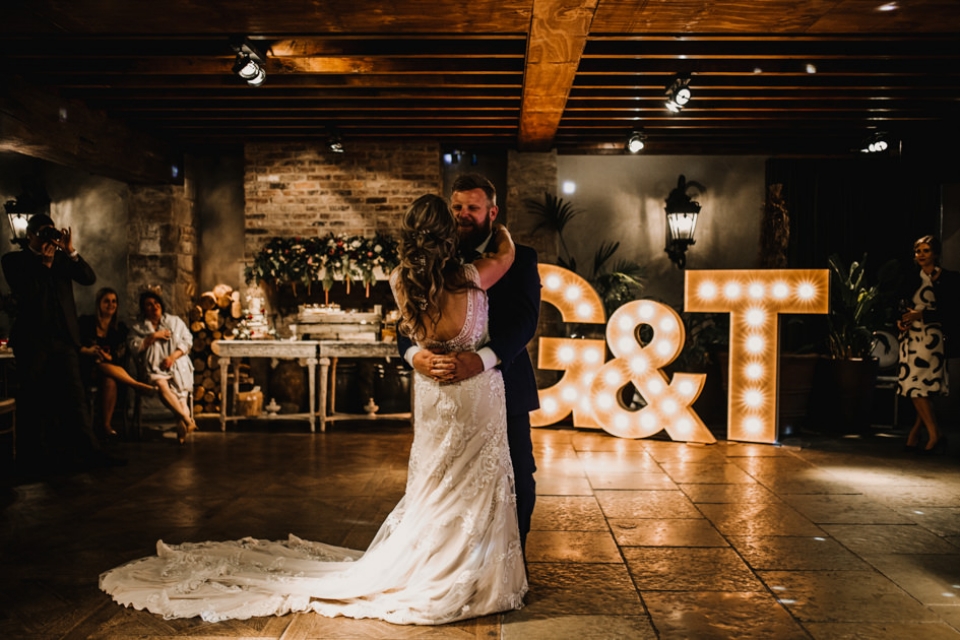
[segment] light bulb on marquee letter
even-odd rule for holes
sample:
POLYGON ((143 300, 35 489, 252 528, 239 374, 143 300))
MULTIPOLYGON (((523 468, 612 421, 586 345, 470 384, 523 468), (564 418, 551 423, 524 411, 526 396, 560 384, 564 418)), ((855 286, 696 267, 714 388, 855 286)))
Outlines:
POLYGON ((684 307, 687 312, 729 312, 731 316, 730 326, 728 412, 728 438, 732 440, 769 443, 777 442, 778 338, 780 313, 827 314, 829 304, 829 270, 725 270, 707 271, 687 270, 685 274, 685 290, 684 307), (716 295, 717 291, 725 292, 722 296, 716 295))
MULTIPOLYGON (((530 413, 531 426, 545 426, 562 420, 572 412, 574 425, 581 427, 600 427, 593 418, 590 397, 590 385, 606 354, 606 347, 603 340, 540 337, 538 344, 538 367, 542 369, 559 370, 564 372, 560 380, 553 386, 539 390, 540 408, 530 413)), ((597 293, 588 282, 573 272, 554 265, 538 264, 542 287, 541 301, 554 305, 560 312, 564 322, 605 324, 606 316, 602 303, 597 293)))
POLYGON ((607 326, 606 339, 615 358, 605 364, 593 381, 592 396, 596 398, 616 398, 628 381, 632 382, 647 403, 643 408, 633 411, 623 408, 618 401, 597 403, 594 408, 594 416, 605 431, 617 436, 628 438, 644 438, 665 430, 673 440, 712 443, 717 441, 691 407, 703 388, 706 375, 700 374, 676 373, 670 381, 661 369, 678 356, 684 344, 685 332, 680 316, 669 306, 649 300, 627 302, 615 311, 607 326), (652 340, 646 345, 639 344, 636 332, 639 325, 649 325, 654 331, 652 340), (643 366, 636 365, 639 358, 644 360, 643 366))

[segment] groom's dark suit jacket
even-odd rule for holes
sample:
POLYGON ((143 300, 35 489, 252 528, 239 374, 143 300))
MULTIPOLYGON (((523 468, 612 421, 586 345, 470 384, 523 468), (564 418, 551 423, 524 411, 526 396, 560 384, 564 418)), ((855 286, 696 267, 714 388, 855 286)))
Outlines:
MULTIPOLYGON (((517 245, 514 263, 505 275, 488 290, 490 341, 488 345, 498 356, 506 390, 506 407, 508 415, 522 414, 539 408, 537 384, 532 363, 525 347, 534 336, 537 328, 540 305, 541 290, 536 251, 529 246, 517 245)), ((405 336, 398 336, 398 346, 402 357, 413 342, 405 336)))

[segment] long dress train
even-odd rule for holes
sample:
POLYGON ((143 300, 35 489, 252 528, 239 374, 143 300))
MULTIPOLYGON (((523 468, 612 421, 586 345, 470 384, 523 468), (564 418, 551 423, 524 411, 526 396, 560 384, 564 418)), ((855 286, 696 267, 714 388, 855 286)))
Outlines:
MULTIPOLYGON (((187 543, 173 546, 158 541, 157 555, 136 560, 100 575, 100 587, 120 603, 171 618, 201 617, 207 622, 310 611, 333 617, 374 618, 402 624, 439 624, 521 607, 527 584, 518 531, 512 467, 507 443, 503 380, 498 370, 491 370, 461 383, 443 386, 415 372, 415 423, 405 495, 389 515, 366 552, 302 540, 293 535, 283 542, 246 538, 238 541, 187 543)), ((473 350, 487 340, 487 301, 483 290, 469 291, 467 319, 457 338, 437 345, 450 350, 473 350)), ((477 270, 466 264, 466 271, 478 282, 477 270)))

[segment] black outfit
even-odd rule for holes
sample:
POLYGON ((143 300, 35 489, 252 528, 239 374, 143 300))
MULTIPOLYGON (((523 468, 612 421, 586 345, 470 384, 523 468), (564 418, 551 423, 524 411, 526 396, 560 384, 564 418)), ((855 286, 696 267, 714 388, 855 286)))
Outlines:
POLYGON ((2 270, 16 300, 17 309, 10 340, 14 353, 19 386, 17 398, 18 422, 18 464, 33 472, 47 465, 98 463, 105 458, 93 433, 80 371, 80 336, 72 284, 93 285, 96 277, 91 267, 79 256, 71 258, 58 250, 50 267, 44 266, 40 256, 28 248, 2 256, 2 270))
MULTIPOLYGON (((110 327, 105 337, 99 336, 97 332, 98 320, 96 314, 83 315, 78 318, 80 340, 82 347, 100 346, 103 351, 108 352, 111 356, 111 363, 126 368, 127 362, 127 341, 129 334, 129 327, 119 320, 116 327, 110 327)), ((81 355, 81 373, 85 382, 88 386, 96 382, 96 361, 93 357, 81 355)))
MULTIPOLYGON (((536 251, 530 247, 517 244, 514 262, 505 275, 488 290, 490 342, 486 346, 490 347, 498 356, 505 387, 508 441, 514 471, 520 539, 523 546, 529 529, 536 497, 534 474, 536 470, 531 441, 529 412, 539 408, 539 398, 534 369, 526 347, 535 335, 539 317, 541 290, 536 251)), ((400 335, 397 340, 401 356, 414 344, 408 337, 400 335)))

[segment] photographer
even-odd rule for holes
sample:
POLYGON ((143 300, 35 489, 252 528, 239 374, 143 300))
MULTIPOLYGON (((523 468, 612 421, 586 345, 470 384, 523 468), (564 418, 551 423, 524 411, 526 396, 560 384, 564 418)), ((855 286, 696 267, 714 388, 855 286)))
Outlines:
POLYGON ((117 465, 124 461, 107 456, 101 449, 92 429, 79 364, 80 338, 72 283, 90 286, 97 280, 93 270, 79 255, 73 246, 71 228, 57 230, 50 216, 36 213, 28 222, 27 232, 28 242, 23 250, 6 254, 0 261, 4 275, 16 300, 17 310, 10 341, 14 353, 19 384, 17 460, 18 466, 28 473, 55 471, 65 468, 117 465))

